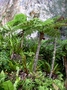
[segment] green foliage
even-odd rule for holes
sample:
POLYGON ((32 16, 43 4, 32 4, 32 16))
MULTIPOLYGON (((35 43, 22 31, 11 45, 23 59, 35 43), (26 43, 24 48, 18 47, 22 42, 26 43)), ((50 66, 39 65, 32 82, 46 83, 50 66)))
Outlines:
POLYGON ((35 31, 40 30, 41 27, 43 22, 37 18, 34 18, 34 19, 27 21, 23 23, 24 22, 17 24, 19 25, 17 25, 13 27, 12 26, 12 31, 18 30, 19 29, 23 29, 25 33, 25 35, 29 35, 35 31))
POLYGON ((2 88, 5 90, 14 90, 14 87, 11 81, 9 80, 2 83, 2 88))
MULTIPOLYGON (((44 76, 46 75, 40 71, 39 71, 35 73, 31 73, 31 78, 26 79, 22 81, 21 80, 22 89, 24 90, 28 90, 26 89, 30 90, 34 89, 32 90, 42 90, 40 89, 45 90, 50 90, 48 89, 52 90, 55 90, 56 88, 56 87, 61 90, 64 90, 64 84, 61 79, 57 78, 59 79, 52 80, 54 79, 49 79, 49 78, 44 76)), ((61 78, 62 78, 62 77, 61 76, 61 78)))
MULTIPOLYGON (((25 31, 25 35, 28 35, 34 32, 35 31, 42 32, 48 34, 50 36, 54 37, 58 36, 58 38, 60 34, 59 30, 57 30, 60 28, 61 24, 60 25, 61 21, 60 23, 58 22, 55 23, 55 19, 51 18, 53 19, 48 19, 45 21, 41 21, 41 20, 37 18, 31 19, 33 20, 28 20, 27 22, 26 17, 26 16, 22 14, 19 14, 15 16, 13 20, 7 23, 7 25, 9 29, 12 29, 10 30, 14 32, 15 30, 22 29, 25 31), (12 26, 11 28, 9 27, 12 26), (56 29, 54 28, 57 27, 56 29), (58 28, 58 29, 57 29, 57 28, 58 28)), ((7 28, 7 27, 5 28, 6 30, 7 28)))
POLYGON ((49 40, 43 40, 41 46, 40 50, 40 54, 42 54, 42 58, 43 58, 45 62, 46 59, 48 63, 49 62, 51 64, 52 57, 53 51, 53 40, 51 39, 47 39, 49 40))
POLYGON ((65 84, 61 81, 57 79, 55 81, 54 79, 55 86, 56 84, 58 88, 59 87, 60 90, 65 90, 64 85, 65 84))
MULTIPOLYGON (((56 62, 54 67, 53 74, 56 74, 57 76, 55 80, 51 79, 50 79, 46 76, 49 76, 51 65, 52 56, 53 52, 53 41, 55 37, 59 37, 60 36, 60 32, 59 30, 63 23, 61 22, 56 22, 56 18, 49 19, 45 21, 41 21, 40 19, 36 18, 27 21, 27 16, 23 14, 19 14, 15 16, 14 19, 9 22, 2 28, 0 28, 0 51, 1 49, 0 56, 0 71, 2 71, 0 74, 0 81, 1 85, 0 90, 17 90, 19 84, 19 82, 21 86, 22 85, 21 89, 26 90, 55 90, 57 86, 60 90, 62 90, 64 89, 64 85, 63 80, 61 73, 58 73, 60 65, 63 66, 60 64, 58 67, 57 60, 59 63, 59 59, 65 55, 67 54, 67 40, 63 40, 60 44, 57 44, 56 62), (33 69, 32 68, 35 54, 37 47, 37 39, 26 39, 18 37, 18 36, 15 31, 17 30, 18 32, 18 29, 22 29, 23 33, 24 31, 24 35, 23 37, 27 36, 36 31, 44 33, 49 36, 47 37, 52 39, 48 40, 42 40, 42 44, 40 49, 40 55, 42 55, 42 60, 39 58, 37 69, 36 73, 33 73, 33 69), (11 82, 9 79, 5 80, 6 74, 1 70, 3 70, 8 73, 8 69, 11 72, 13 72, 15 75, 15 71, 17 71, 15 77, 16 75, 15 80, 11 79, 14 80, 11 82), (18 54, 20 55, 21 59, 21 63, 19 62, 18 63, 16 58, 15 61, 11 61, 10 58, 10 57, 13 53, 18 54), (27 75, 23 81, 22 79, 20 83, 21 76, 20 78, 19 74, 20 69, 21 70, 21 68, 24 73, 27 73, 27 75), (21 49, 21 41, 24 39, 23 47, 21 49), (14 84, 12 83, 13 82, 14 82, 14 84), (8 34, 5 34, 6 33, 8 34)), ((11 74, 13 73, 9 73, 11 74)), ((19 58, 18 60, 19 61, 19 58)))
POLYGON ((30 51, 29 53, 28 51, 23 53, 26 55, 26 65, 29 72, 33 72, 33 66, 35 53, 30 51))
POLYGON ((14 90, 17 90, 18 84, 20 81, 20 77, 17 77, 14 84, 14 90))
POLYGON ((67 53, 67 40, 63 40, 61 43, 61 45, 62 49, 65 54, 67 53))
POLYGON ((29 39, 24 39, 23 49, 25 52, 29 51, 30 52, 34 52, 35 54, 37 47, 37 43, 38 45, 36 37, 35 39, 31 38, 29 39))
POLYGON ((58 87, 58 89, 60 89, 60 90, 64 90, 64 83, 62 82, 64 80, 62 79, 62 75, 61 74, 59 76, 58 79, 53 80, 53 79, 49 79, 48 77, 45 77, 45 74, 43 72, 39 71, 35 73, 30 73, 30 77, 26 78, 25 80, 20 81, 20 77, 18 76, 17 76, 15 81, 14 84, 10 80, 4 81, 5 80, 5 73, 3 71, 0 73, 1 82, 0 82, 1 84, 0 84, 0 90, 17 90, 17 88, 21 88, 17 86, 19 86, 22 85, 21 89, 23 89, 23 90, 40 90, 40 89, 47 90, 51 89, 52 90, 56 89, 55 87, 58 87), (21 84, 19 85, 19 84, 21 84), (31 77, 31 78, 30 78, 31 77))
POLYGON ((13 53, 19 54, 21 50, 21 46, 20 48, 21 44, 21 38, 19 38, 13 35, 10 35, 9 38, 9 45, 11 49, 10 50, 10 55, 13 53))
POLYGON ((8 65, 9 67, 9 71, 16 71, 16 66, 17 66, 15 62, 9 61, 8 65))
POLYGON ((50 64, 49 63, 45 61, 44 64, 44 68, 46 72, 50 73, 50 64))
POLYGON ((40 86, 39 85, 38 90, 44 90, 44 86, 40 86))
POLYGON ((15 26, 19 24, 20 23, 24 23, 27 19, 26 15, 22 14, 19 14, 15 15, 15 16, 13 20, 8 22, 7 25, 10 26, 15 26))
MULTIPOLYGON (((14 81, 14 84, 12 83, 12 81, 9 80, 6 80, 6 74, 4 73, 4 71, 1 71, 1 73, 0 73, 0 90, 17 90, 18 83, 20 82, 20 77, 16 76, 16 80, 14 81)), ((17 74, 18 70, 17 70, 16 74, 17 74)), ((15 79, 15 78, 14 79, 15 79)))
POLYGON ((26 90, 32 90, 34 85, 34 84, 31 79, 27 79, 22 82, 22 86, 23 88, 21 89, 26 90))
POLYGON ((8 63, 9 59, 8 55, 5 51, 1 51, 3 52, 0 52, 0 68, 1 66, 0 71, 2 70, 6 70, 9 69, 8 63))
POLYGON ((5 81, 6 76, 4 72, 5 71, 1 71, 0 76, 0 84, 5 81))
POLYGON ((0 33, 0 50, 5 50, 3 49, 7 48, 7 43, 4 38, 6 37, 2 37, 5 35, 2 33, 0 33))

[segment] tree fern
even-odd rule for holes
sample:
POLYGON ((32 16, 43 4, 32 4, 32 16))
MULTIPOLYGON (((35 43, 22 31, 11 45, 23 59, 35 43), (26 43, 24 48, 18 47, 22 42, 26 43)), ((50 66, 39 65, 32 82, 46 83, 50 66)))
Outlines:
POLYGON ((13 20, 7 23, 7 26, 10 27, 11 27, 11 31, 14 32, 15 30, 22 29, 24 32, 24 36, 28 35, 36 31, 38 31, 40 34, 39 40, 39 44, 37 45, 39 45, 37 50, 34 63, 36 63, 36 65, 33 66, 36 68, 38 59, 38 58, 40 47, 41 42, 42 38, 41 39, 42 33, 44 36, 44 32, 45 33, 50 36, 55 38, 60 36, 60 31, 59 30, 61 26, 66 25, 64 22, 57 22, 55 18, 49 19, 48 19, 45 21, 41 21, 40 19, 36 18, 35 18, 31 20, 28 20, 27 22, 27 17, 26 16, 22 14, 19 14, 15 16, 13 20))

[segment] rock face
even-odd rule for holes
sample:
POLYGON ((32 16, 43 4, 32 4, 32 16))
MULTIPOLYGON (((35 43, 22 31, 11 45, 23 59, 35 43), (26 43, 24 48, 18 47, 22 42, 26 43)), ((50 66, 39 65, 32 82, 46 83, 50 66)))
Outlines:
MULTIPOLYGON (((21 5, 22 8, 24 8, 25 12, 24 13, 28 15, 28 16, 33 18, 34 16, 34 14, 38 13, 39 14, 39 18, 43 20, 44 20, 52 16, 51 12, 49 15, 49 11, 48 7, 49 9, 48 4, 48 0, 22 0, 21 5)), ((21 10, 22 13, 22 9, 21 10)))
POLYGON ((26 14, 28 17, 33 18, 35 12, 36 13, 40 14, 39 15, 39 18, 43 20, 44 20, 51 17, 58 15, 64 15, 66 18, 67 13, 66 15, 67 10, 66 12, 67 8, 67 4, 66 6, 67 0, 0 0, 0 18, 2 16, 1 20, 4 16, 5 18, 3 23, 6 24, 4 23, 12 19, 13 17, 16 13, 21 13, 19 12, 26 14), (33 11, 34 13, 32 13, 33 11))
POLYGON ((19 0, 2 0, 4 1, 0 0, 1 7, 0 11, 1 13, 0 14, 0 18, 2 21, 3 26, 5 23, 13 19, 14 15, 18 13, 19 11, 19 0))
POLYGON ((1 5, 0 10, 0 18, 2 21, 3 26, 4 24, 12 19, 16 13, 20 13, 20 12, 25 14, 30 18, 32 18, 38 14, 39 16, 38 17, 43 20, 50 17, 52 15, 47 13, 50 13, 47 11, 49 11, 47 6, 48 4, 48 0, 0 0, 0 7, 1 5), (45 7, 45 11, 44 9, 45 7))

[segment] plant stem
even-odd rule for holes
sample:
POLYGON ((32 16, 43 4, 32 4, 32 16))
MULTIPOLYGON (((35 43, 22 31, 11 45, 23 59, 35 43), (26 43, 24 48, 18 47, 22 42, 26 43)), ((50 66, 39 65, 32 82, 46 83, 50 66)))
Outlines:
POLYGON ((40 48, 41 44, 41 40, 39 38, 38 45, 35 57, 33 68, 34 73, 36 70, 38 59, 40 48))
POLYGON ((21 48, 23 48, 23 44, 24 36, 24 31, 22 31, 22 37, 21 44, 21 48))
POLYGON ((50 79, 52 77, 53 71, 55 60, 56 50, 56 46, 57 38, 55 38, 54 43, 54 48, 52 61, 51 69, 49 77, 50 79))

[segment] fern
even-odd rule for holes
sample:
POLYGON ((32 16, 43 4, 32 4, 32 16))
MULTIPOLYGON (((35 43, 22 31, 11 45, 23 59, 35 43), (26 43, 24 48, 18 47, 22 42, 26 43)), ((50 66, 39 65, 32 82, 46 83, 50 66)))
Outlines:
POLYGON ((26 15, 22 14, 19 14, 15 15, 15 16, 13 20, 8 22, 7 25, 13 27, 11 26, 15 26, 19 24, 20 23, 22 23, 26 21, 27 19, 26 15))

